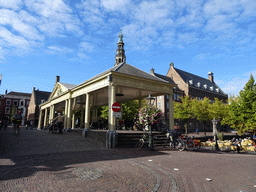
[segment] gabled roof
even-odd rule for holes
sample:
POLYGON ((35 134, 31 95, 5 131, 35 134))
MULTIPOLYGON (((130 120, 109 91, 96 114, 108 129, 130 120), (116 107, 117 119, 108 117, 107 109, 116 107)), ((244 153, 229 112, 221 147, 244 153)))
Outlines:
POLYGON ((78 85, 64 83, 59 82, 60 84, 68 89, 71 89, 77 86, 78 85))
POLYGON ((160 78, 172 84, 176 84, 175 83, 172 79, 172 78, 162 75, 155 73, 154 74, 155 76, 160 78))
POLYGON ((120 73, 134 76, 148 79, 152 80, 159 81, 167 83, 168 81, 165 80, 157 77, 141 70, 133 66, 126 63, 122 63, 120 64, 115 66, 93 77, 89 79, 82 83, 84 83, 89 82, 93 80, 110 72, 112 72, 111 71, 120 73))
POLYGON ((35 103, 36 105, 40 105, 42 100, 47 101, 49 97, 51 94, 51 92, 42 91, 36 90, 34 91, 35 103))
POLYGON ((6 96, 17 96, 30 97, 31 95, 31 93, 15 92, 12 91, 8 93, 7 92, 6 96))
POLYGON ((189 84, 189 86, 194 87, 200 88, 202 89, 216 92, 216 89, 219 89, 219 93, 221 94, 225 94, 216 84, 208 79, 203 78, 198 76, 181 70, 176 68, 173 69, 176 70, 176 71, 184 81, 185 82, 189 84), (204 89, 204 85, 207 85, 206 89, 205 87, 204 89), (210 88, 211 86, 213 89, 212 91, 210 88), (198 86, 198 83, 200 83, 200 86, 198 86))

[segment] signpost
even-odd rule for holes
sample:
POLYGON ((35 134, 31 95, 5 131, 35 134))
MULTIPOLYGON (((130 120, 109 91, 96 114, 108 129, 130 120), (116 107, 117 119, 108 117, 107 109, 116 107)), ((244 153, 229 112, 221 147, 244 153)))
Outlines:
POLYGON ((112 104, 112 108, 113 112, 119 112, 121 108, 119 103, 116 102, 112 104))
POLYGON ((113 117, 120 118, 121 118, 121 112, 119 112, 121 108, 120 104, 116 102, 112 104, 113 116, 113 117))

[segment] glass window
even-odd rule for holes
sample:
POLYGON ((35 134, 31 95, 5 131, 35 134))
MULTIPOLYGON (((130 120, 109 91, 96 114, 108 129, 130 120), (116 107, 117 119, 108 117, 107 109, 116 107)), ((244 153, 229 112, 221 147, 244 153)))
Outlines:
POLYGON ((167 102, 167 109, 169 109, 169 102, 167 102))
POLYGON ((13 103, 14 106, 18 106, 18 100, 14 100, 13 103))
POLYGON ((20 106, 24 106, 25 102, 26 101, 22 100, 20 102, 20 106))
POLYGON ((11 105, 11 100, 9 99, 6 100, 6 105, 9 105, 7 106, 11 105))
POLYGON ((10 107, 6 107, 5 112, 5 114, 10 114, 10 107))
POLYGON ((175 97, 172 99, 176 100, 176 94, 172 95, 175 97))
POLYGON ((169 95, 166 95, 167 100, 169 97, 169 95))
POLYGON ((179 101, 180 100, 179 95, 178 93, 177 95, 177 101, 179 101))
POLYGON ((161 102, 158 102, 158 108, 161 109, 161 102))
POLYGON ((29 101, 27 101, 27 106, 29 106, 29 101))

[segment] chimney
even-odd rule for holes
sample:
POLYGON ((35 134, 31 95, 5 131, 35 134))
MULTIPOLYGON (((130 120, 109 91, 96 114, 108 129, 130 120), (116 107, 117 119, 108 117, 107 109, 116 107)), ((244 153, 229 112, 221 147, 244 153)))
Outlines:
POLYGON ((56 83, 59 82, 60 78, 60 76, 56 76, 56 83))
POLYGON ((211 70, 208 74, 208 79, 212 82, 214 82, 213 72, 212 74, 211 70))
POLYGON ((153 75, 154 75, 154 71, 153 66, 151 70, 150 69, 150 74, 153 75))
POLYGON ((33 87, 33 92, 35 92, 35 87, 33 87))
POLYGON ((174 68, 174 63, 171 61, 170 67, 173 68, 174 68))
POLYGON ((5 92, 6 96, 7 94, 7 89, 5 92))

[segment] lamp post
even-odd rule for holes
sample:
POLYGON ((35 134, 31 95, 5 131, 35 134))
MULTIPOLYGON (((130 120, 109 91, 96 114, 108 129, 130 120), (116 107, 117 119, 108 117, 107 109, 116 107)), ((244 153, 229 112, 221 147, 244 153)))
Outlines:
MULTIPOLYGON (((153 141, 152 129, 150 123, 149 124, 149 119, 152 114, 149 114, 147 121, 149 132, 149 143, 148 145, 149 149, 153 151, 154 150, 153 141)), ((151 101, 153 101, 152 105, 154 104, 155 98, 151 96, 151 94, 149 94, 149 96, 145 99, 149 101, 149 105, 151 105, 151 101)))
POLYGON ((218 152, 219 149, 217 141, 217 126, 218 120, 216 120, 215 117, 212 121, 213 127, 213 133, 215 144, 215 150, 217 150, 218 152))

